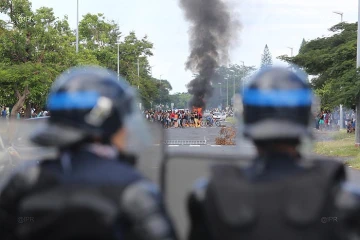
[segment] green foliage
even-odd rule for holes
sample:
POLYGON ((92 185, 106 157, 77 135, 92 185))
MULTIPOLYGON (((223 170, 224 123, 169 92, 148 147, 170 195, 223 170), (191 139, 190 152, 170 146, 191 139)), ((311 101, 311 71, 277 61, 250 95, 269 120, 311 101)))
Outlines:
POLYGON ((83 18, 79 24, 79 32, 80 40, 87 49, 97 50, 116 44, 120 35, 119 27, 113 22, 107 21, 104 15, 100 13, 98 14, 93 14, 87 13, 83 18))
POLYGON ((272 61, 272 56, 269 49, 267 44, 266 43, 264 50, 263 55, 262 53, 261 64, 261 68, 268 67, 266 66, 271 66, 273 62, 272 61))
POLYGON ((154 92, 152 96, 154 105, 153 104, 153 108, 155 105, 158 106, 161 104, 162 106, 169 105, 170 105, 171 101, 170 96, 170 92, 172 89, 172 87, 168 80, 160 79, 162 80, 153 78, 150 80, 156 85, 151 85, 154 86, 155 86, 154 92))
POLYGON ((1 101, 3 104, 12 105, 16 103, 19 96, 15 92, 22 92, 26 85, 31 93, 28 100, 34 104, 39 105, 44 105, 49 88, 57 74, 73 64, 70 57, 68 57, 71 48, 69 42, 71 32, 68 26, 66 19, 60 20, 55 17, 52 9, 43 7, 34 12, 31 11, 31 5, 29 1, 23 0, 9 1, 0 3, 0 11, 8 15, 9 20, 6 22, 6 26, 0 34, 0 64, 2 92, 1 101))
POLYGON ((220 104, 224 107, 226 107, 227 101, 231 106, 231 99, 233 98, 234 92, 237 93, 242 90, 247 78, 251 73, 255 71, 255 66, 248 66, 233 64, 228 67, 222 66, 217 69, 216 74, 212 82, 212 85, 214 89, 213 94, 211 98, 207 100, 207 108, 217 108, 220 104), (235 83, 235 88, 233 87, 235 83), (226 100, 228 96, 228 101, 226 100))
MULTIPOLYGON (((145 106, 150 106, 150 102, 160 103, 160 94, 165 100, 169 101, 169 92, 172 88, 168 81, 159 81, 151 77, 148 57, 153 55, 152 51, 153 45, 146 36, 140 39, 136 36, 135 32, 131 32, 120 41, 122 35, 117 24, 113 21, 107 20, 104 14, 86 14, 79 24, 79 54, 75 53, 76 32, 69 27, 67 15, 61 19, 55 16, 52 8, 42 7, 35 11, 31 11, 31 2, 27 0, 8 0, 0 2, 0 12, 8 16, 8 21, 0 21, 0 77, 1 89, 0 104, 12 106, 20 99, 18 94, 29 88, 30 94, 27 98, 27 102, 37 106, 43 106, 52 83, 60 73, 70 67, 82 65, 99 65, 117 71, 118 49, 120 58, 120 73, 128 82, 139 90, 141 100, 145 106)), ((26 103, 21 101, 20 105, 26 103)))
POLYGON ((189 108, 189 106, 188 104, 191 98, 191 94, 187 93, 176 93, 171 95, 170 96, 170 102, 174 103, 174 107, 178 109, 184 109, 189 108))
POLYGON ((356 44, 357 38, 357 23, 341 23, 334 26, 329 29, 333 34, 332 36, 319 38, 307 42, 302 46, 298 55, 294 57, 283 56, 277 57, 287 62, 296 64, 305 70, 309 74, 314 76, 311 83, 316 93, 321 97, 321 101, 323 106, 331 109, 339 104, 343 104, 348 107, 353 107, 359 96, 360 87, 359 80, 360 80, 356 70, 356 56, 357 48, 356 44))
POLYGON ((152 102, 160 103, 158 94, 165 94, 165 99, 169 94, 169 92, 164 91, 164 88, 158 88, 157 83, 150 75, 150 67, 148 58, 154 54, 152 52, 153 44, 149 42, 147 36, 141 39, 136 36, 135 32, 131 32, 121 41, 121 33, 117 24, 112 21, 108 21, 103 14, 86 14, 79 25, 80 41, 80 52, 86 50, 93 55, 95 64, 98 64, 114 71, 117 71, 118 53, 119 48, 119 65, 120 75, 126 79, 131 85, 138 89, 142 101, 145 107, 149 107, 152 102))
POLYGON ((305 39, 303 39, 299 49, 300 54, 302 51, 303 53, 303 49, 306 44, 306 43, 305 39))

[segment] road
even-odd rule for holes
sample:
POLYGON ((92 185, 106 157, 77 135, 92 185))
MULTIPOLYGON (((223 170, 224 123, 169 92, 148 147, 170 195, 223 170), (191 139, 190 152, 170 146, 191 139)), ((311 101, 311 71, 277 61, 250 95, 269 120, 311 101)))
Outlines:
MULTIPOLYGON (((249 163, 254 150, 250 144, 246 143, 244 145, 230 146, 219 146, 215 145, 215 137, 218 136, 220 128, 188 128, 184 129, 169 129, 165 130, 167 140, 196 140, 201 141, 206 140, 206 145, 198 144, 182 145, 178 143, 169 145, 165 149, 169 155, 171 160, 168 165, 167 170, 165 197, 168 208, 172 217, 176 220, 177 228, 180 232, 181 239, 185 239, 185 234, 188 228, 187 221, 187 212, 185 206, 186 198, 193 185, 200 176, 208 176, 208 165, 215 162, 235 161, 240 165, 245 165, 249 163), (240 152, 245 157, 239 158, 240 152)), ((140 168, 152 180, 159 182, 160 164, 159 157, 161 153, 161 146, 156 146, 148 153, 144 153, 146 161, 140 161, 140 168), (150 154, 155 152, 157 157, 150 157, 150 154)), ((347 167, 347 171, 351 182, 356 184, 360 184, 360 172, 347 167)), ((316 137, 317 141, 325 141, 329 140, 326 135, 318 135, 316 137)))
MULTIPOLYGON (((236 145, 238 146, 220 146, 215 144, 215 138, 219 136, 220 127, 206 128, 184 128, 186 129, 175 128, 165 129, 165 138, 168 140, 174 140, 174 143, 167 145, 167 151, 171 153, 188 153, 201 154, 205 153, 209 155, 223 156, 229 156, 239 154, 239 153, 248 155, 254 153, 254 149, 249 142, 245 142, 242 146, 236 145), (186 141, 190 140, 194 141, 194 144, 181 145, 181 140, 186 141), (201 141, 204 143, 204 140, 206 140, 206 144, 201 144, 196 144, 196 141, 201 141)), ((360 171, 355 170, 348 167, 347 169, 349 176, 349 180, 357 184, 360 184, 360 171)), ((329 141, 329 134, 324 133, 315 131, 315 137, 316 141, 329 141)), ((151 166, 156 169, 159 165, 159 163, 153 163, 151 166)), ((161 154, 160 153, 158 148, 157 155, 161 154)), ((228 123, 224 123, 228 125, 228 123)))
POLYGON ((206 140, 208 145, 214 145, 215 143, 215 138, 219 136, 219 132, 221 128, 217 127, 203 127, 201 128, 183 128, 185 129, 177 128, 173 128, 167 129, 165 130, 166 138, 166 139, 171 140, 197 140, 201 141, 206 140))

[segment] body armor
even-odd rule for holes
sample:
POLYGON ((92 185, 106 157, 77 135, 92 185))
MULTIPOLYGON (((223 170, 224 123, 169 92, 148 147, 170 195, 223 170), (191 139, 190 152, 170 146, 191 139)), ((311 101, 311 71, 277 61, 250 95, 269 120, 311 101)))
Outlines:
POLYGON ((64 170, 59 160, 49 160, 41 161, 39 165, 35 162, 30 166, 24 166, 9 179, 2 188, 0 202, 0 238, 6 240, 30 240, 43 239, 66 240, 75 239, 80 240, 84 239, 97 240, 102 239, 107 240, 130 239, 139 240, 143 239, 160 240, 176 239, 172 224, 165 211, 160 193, 157 186, 142 176, 126 162, 122 163, 121 159, 103 159, 88 151, 83 151, 72 157, 76 158, 68 172, 64 170), (19 219, 23 221, 19 225, 19 219))
POLYGON ((271 181, 258 178, 249 178, 245 170, 233 165, 217 165, 212 167, 210 181, 207 188, 202 206, 208 228, 213 239, 219 240, 224 239, 230 240, 241 239, 323 239, 340 239, 342 229, 341 224, 342 219, 335 205, 334 189, 339 186, 345 175, 343 164, 333 161, 318 160, 308 164, 294 174, 271 181))

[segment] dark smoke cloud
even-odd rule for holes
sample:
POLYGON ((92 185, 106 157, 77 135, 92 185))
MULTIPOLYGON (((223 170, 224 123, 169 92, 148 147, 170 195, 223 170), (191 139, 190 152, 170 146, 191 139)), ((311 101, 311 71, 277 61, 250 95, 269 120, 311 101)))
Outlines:
POLYGON ((190 70, 198 76, 187 85, 189 92, 193 96, 190 102, 190 107, 200 107, 205 108, 205 101, 212 95, 213 89, 211 85, 216 69, 222 64, 226 64, 228 60, 228 56, 229 48, 232 42, 236 41, 238 32, 240 28, 240 24, 236 19, 232 19, 230 8, 223 0, 180 0, 180 5, 185 12, 186 18, 192 24, 189 32, 191 53, 186 64, 186 68, 190 70))

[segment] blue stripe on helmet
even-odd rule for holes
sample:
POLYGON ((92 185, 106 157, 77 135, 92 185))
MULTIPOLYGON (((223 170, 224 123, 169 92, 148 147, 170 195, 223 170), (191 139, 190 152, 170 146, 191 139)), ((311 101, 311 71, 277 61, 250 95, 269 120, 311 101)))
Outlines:
POLYGON ((243 103, 247 105, 269 107, 284 107, 311 106, 313 98, 312 90, 307 89, 287 90, 267 90, 249 89, 245 89, 243 103))
POLYGON ((50 95, 48 101, 48 108, 50 111, 53 110, 61 110, 82 109, 89 109, 94 107, 97 103, 98 99, 100 96, 97 92, 93 91, 88 91, 90 92, 65 92, 53 94, 50 95))

